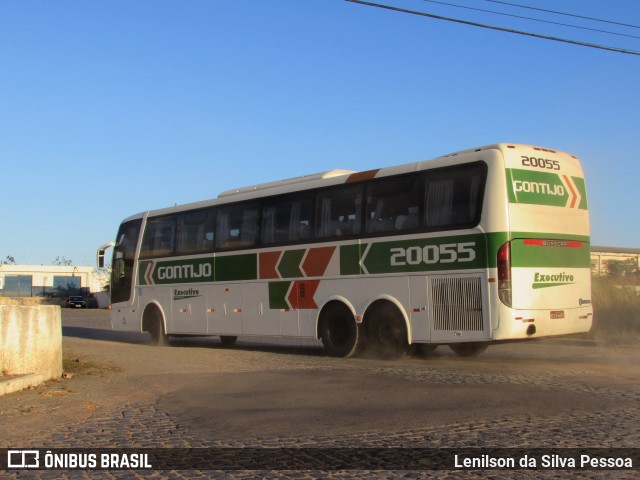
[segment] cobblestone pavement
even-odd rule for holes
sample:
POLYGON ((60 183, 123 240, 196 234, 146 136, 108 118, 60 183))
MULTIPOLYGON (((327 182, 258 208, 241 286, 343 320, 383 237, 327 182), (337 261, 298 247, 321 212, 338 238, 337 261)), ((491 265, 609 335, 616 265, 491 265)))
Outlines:
MULTIPOLYGON (((501 385, 521 385, 535 389, 585 395, 606 403, 609 407, 590 410, 580 409, 555 413, 551 407, 549 415, 503 415, 498 408, 494 415, 471 422, 451 422, 445 425, 424 426, 393 431, 373 431, 339 435, 310 432, 306 435, 262 437, 248 434, 239 441, 204 434, 162 409, 158 394, 129 395, 118 391, 127 383, 128 369, 119 365, 117 359, 98 357, 92 362, 82 358, 87 367, 70 380, 47 385, 41 389, 0 398, 0 417, 3 421, 3 448, 102 448, 125 447, 148 448, 357 448, 388 448, 392 447, 419 448, 640 448, 640 387, 637 381, 637 370, 616 370, 617 360, 638 361, 637 349, 605 347, 596 355, 591 345, 572 347, 576 351, 595 358, 609 351, 613 360, 598 362, 573 362, 563 368, 562 360, 568 348, 559 343, 558 358, 540 360, 541 367, 520 368, 501 364, 499 353, 496 360, 473 363, 443 356, 434 360, 411 360, 389 363, 373 361, 346 361, 324 357, 310 346, 303 352, 238 346, 238 350, 218 348, 211 355, 224 358, 227 362, 207 366, 209 371, 246 372, 252 369, 351 372, 361 372, 428 385, 462 385, 496 389, 501 385), (60 425, 37 428, 33 424, 46 425, 58 405, 68 406, 74 403, 83 407, 72 413, 75 420, 60 425), (94 399, 86 390, 101 384, 97 396, 112 396, 111 400, 94 399)), ((637 471, 552 470, 420 471, 361 471, 357 470, 275 471, 70 471, 6 472, 9 478, 231 478, 309 479, 314 478, 495 478, 638 478, 637 471)), ((74 356, 81 353, 91 360, 92 342, 76 338, 66 341, 74 356)), ((135 349, 138 340, 132 336, 133 342, 126 346, 135 349)), ((184 348, 183 355, 191 355, 194 349, 184 348)))

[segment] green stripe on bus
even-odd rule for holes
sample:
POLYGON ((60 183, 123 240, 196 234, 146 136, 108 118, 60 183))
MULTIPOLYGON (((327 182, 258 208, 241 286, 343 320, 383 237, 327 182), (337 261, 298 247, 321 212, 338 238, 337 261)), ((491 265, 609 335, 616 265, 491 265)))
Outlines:
MULTIPOLYGON (((579 265, 582 267, 590 267, 590 237, 583 235, 557 234, 553 233, 533 232, 496 232, 487 234, 488 246, 488 266, 491 268, 497 268, 497 253, 501 246, 508 241, 512 241, 512 266, 531 266, 536 267, 553 266, 557 267, 570 265, 566 265, 554 264, 544 265, 555 260, 548 258, 545 259, 546 255, 542 250, 550 247, 532 247, 538 250, 530 250, 528 256, 527 260, 519 258, 522 252, 515 251, 516 256, 514 259, 514 245, 518 240, 527 239, 554 240, 583 242, 582 251, 581 255, 585 255, 585 250, 589 259, 586 264, 579 265), (540 261, 535 259, 540 257, 540 261)), ((573 259, 577 253, 575 251, 568 254, 573 259)), ((563 253, 567 253, 570 248, 563 248, 563 253)), ((563 263, 575 263, 574 259, 563 263)), ((584 262, 585 257, 581 257, 581 262, 584 262)), ((516 244, 516 251, 518 247, 516 244)))
POLYGON ((366 253, 362 262, 366 270, 371 274, 413 272, 423 272, 486 268, 487 262, 486 253, 486 238, 484 234, 473 234, 432 238, 420 238, 391 242, 383 242, 372 244, 366 253))
POLYGON ((144 286, 149 284, 146 277, 147 269, 154 263, 151 261, 140 261, 139 263, 138 274, 138 280, 139 284, 144 286))
POLYGON ((572 178, 581 196, 581 200, 578 206, 579 209, 584 209, 584 210, 588 209, 587 200, 586 190, 586 186, 584 178, 576 177, 572 177, 572 178))
POLYGON ((254 280, 258 278, 257 254, 252 253, 250 254, 230 255, 215 258, 215 282, 249 280, 254 280))
POLYGON ((304 249, 300 249, 298 250, 288 250, 284 252, 280 261, 277 267, 277 269, 282 278, 295 278, 304 277, 299 267, 306 250, 304 249))
MULTIPOLYGON (((439 237, 418 237, 408 240, 356 243, 339 246, 340 276, 370 274, 411 273, 493 268, 497 267, 497 252, 504 243, 511 241, 512 267, 545 267, 590 268, 590 240, 588 236, 544 233, 538 232, 495 232, 486 234, 478 233, 439 237), (543 245, 525 245, 524 239, 541 240, 556 240, 582 242, 582 245, 565 246, 543 245)), ((194 259, 140 261, 138 268, 138 281, 140 285, 242 281, 258 279, 258 258, 256 252, 194 259)), ((277 268, 283 279, 305 278, 300 266, 307 249, 297 249, 284 252, 277 268)), ((275 282, 274 299, 275 304, 283 306, 286 301, 282 290, 291 282, 275 282)))
POLYGON ((507 169, 507 182, 509 201, 511 203, 533 204, 560 207, 571 206, 572 208, 587 209, 586 192, 584 178, 564 176, 566 184, 560 174, 543 171, 536 171, 520 169, 507 169), (580 196, 580 203, 576 205, 572 202, 577 199, 576 194, 580 196))
POLYGON ((271 282, 268 284, 269 298, 269 309, 285 309, 289 308, 286 298, 289 289, 292 282, 286 281, 281 282, 271 282))
MULTIPOLYGON (((214 267, 213 258, 200 258, 198 259, 159 261, 154 262, 153 271, 150 275, 150 279, 153 284, 199 283, 214 282, 214 267)), ((140 262, 139 272, 140 272, 139 280, 140 284, 147 284, 146 279, 147 268, 151 262, 140 262)))
POLYGON ((344 276, 355 275, 359 275, 362 273, 360 265, 360 261, 366 244, 364 246, 357 243, 356 244, 346 245, 342 245, 339 250, 340 260, 340 275, 344 276))

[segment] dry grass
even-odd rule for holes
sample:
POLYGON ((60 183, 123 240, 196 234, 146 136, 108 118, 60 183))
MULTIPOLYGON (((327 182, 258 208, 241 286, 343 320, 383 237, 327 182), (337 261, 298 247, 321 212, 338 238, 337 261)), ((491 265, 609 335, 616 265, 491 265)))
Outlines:
POLYGON ((77 355, 64 354, 63 357, 63 369, 65 373, 76 374, 80 374, 101 376, 105 376, 114 373, 118 373, 122 372, 122 368, 111 364, 106 364, 98 363, 86 357, 82 357, 77 355))
POLYGON ((597 337, 615 337, 636 336, 640 335, 640 293, 639 278, 635 275, 626 277, 608 277, 594 278, 592 284, 592 295, 594 311, 594 324, 592 330, 592 334, 597 337))

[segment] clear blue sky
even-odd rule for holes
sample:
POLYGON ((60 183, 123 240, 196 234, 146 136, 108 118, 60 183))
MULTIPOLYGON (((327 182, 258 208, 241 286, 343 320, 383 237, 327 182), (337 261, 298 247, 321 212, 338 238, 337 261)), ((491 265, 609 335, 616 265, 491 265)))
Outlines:
MULTIPOLYGON (((78 264, 93 264, 97 246, 114 239, 119 221, 136 212, 209 198, 231 188, 336 168, 362 170, 431 158, 454 151, 502 141, 543 145, 580 155, 584 165, 590 204, 593 244, 640 248, 640 56, 609 52, 477 28, 333 0, 48 1, 4 0, 0 1, 0 119, 1 211, 0 260, 11 254, 18 263, 50 263, 60 255, 78 264)), ((386 0, 397 7, 640 51, 640 40, 508 18, 414 0, 386 0)), ((512 0, 517 3, 640 25, 639 0, 512 0)), ((555 16, 481 0, 449 0, 457 4, 558 21, 640 36, 640 29, 555 16)))

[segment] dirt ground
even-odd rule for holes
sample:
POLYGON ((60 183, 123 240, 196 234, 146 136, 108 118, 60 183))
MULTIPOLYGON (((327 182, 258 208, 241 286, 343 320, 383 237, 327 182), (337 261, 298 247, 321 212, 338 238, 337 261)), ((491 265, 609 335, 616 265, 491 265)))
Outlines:
POLYGON ((110 331, 107 310, 63 310, 63 341, 65 377, 37 388, 0 397, 1 448, 118 447, 186 447, 361 446, 493 447, 637 448, 640 443, 640 350, 633 341, 621 344, 598 343, 584 339, 552 340, 492 346, 477 359, 459 358, 442 345, 427 358, 405 358, 398 361, 327 358, 319 344, 312 340, 297 341, 260 338, 241 338, 234 347, 223 346, 217 338, 188 338, 173 340, 169 347, 153 347, 146 334, 110 331))

